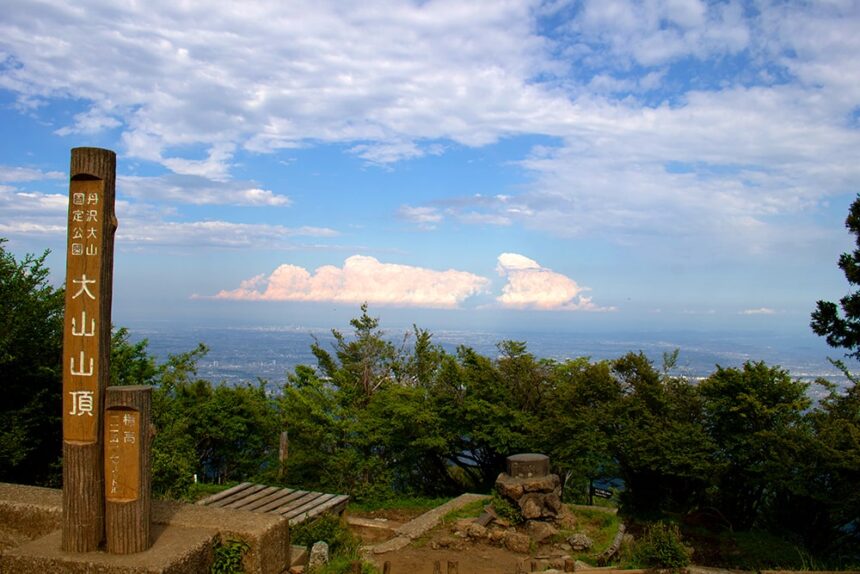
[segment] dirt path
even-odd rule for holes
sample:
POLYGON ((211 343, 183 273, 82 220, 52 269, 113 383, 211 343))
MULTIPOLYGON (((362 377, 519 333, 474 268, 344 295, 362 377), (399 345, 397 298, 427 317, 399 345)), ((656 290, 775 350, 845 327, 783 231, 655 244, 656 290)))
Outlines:
POLYGON ((387 554, 368 557, 381 570, 385 561, 391 562, 391 574, 433 574, 435 561, 440 561, 442 573, 448 572, 448 561, 457 562, 457 572, 461 574, 514 574, 517 570, 517 564, 525 557, 510 552, 502 548, 481 545, 458 549, 408 546, 400 550, 387 554))

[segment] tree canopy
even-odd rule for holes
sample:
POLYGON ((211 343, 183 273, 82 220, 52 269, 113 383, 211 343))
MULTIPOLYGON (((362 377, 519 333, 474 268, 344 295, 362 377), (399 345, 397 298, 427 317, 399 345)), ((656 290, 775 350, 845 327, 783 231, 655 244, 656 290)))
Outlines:
POLYGON ((845 223, 846 228, 854 235, 856 247, 852 252, 843 253, 837 263, 853 290, 840 299, 838 308, 835 302, 819 300, 811 317, 811 328, 816 334, 824 337, 830 346, 847 350, 847 355, 860 360, 860 289, 856 288, 860 285, 860 194, 850 207, 845 223))
POLYGON ((48 251, 39 256, 28 254, 19 261, 4 248, 5 240, 0 238, 0 352, 0 368, 4 381, 4 394, 0 409, 0 481, 29 482, 50 485, 60 484, 59 456, 61 444, 61 368, 64 291, 50 286, 49 271, 45 264, 48 251))

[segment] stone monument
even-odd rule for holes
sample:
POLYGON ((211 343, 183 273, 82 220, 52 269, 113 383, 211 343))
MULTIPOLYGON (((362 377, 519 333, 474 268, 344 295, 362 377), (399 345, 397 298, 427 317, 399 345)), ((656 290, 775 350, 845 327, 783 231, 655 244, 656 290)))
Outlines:
POLYGON ((552 520, 557 517, 562 507, 560 495, 560 477, 549 472, 549 458, 544 454, 525 453, 509 456, 506 460, 506 472, 501 473, 496 480, 495 487, 499 494, 519 508, 525 520, 552 520))

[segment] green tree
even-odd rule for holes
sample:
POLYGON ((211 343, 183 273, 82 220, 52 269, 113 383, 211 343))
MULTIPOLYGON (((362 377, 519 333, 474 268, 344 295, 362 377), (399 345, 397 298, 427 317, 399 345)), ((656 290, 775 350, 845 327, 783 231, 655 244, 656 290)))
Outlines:
POLYGON ((746 528, 765 521, 773 509, 773 502, 779 494, 792 488, 791 482, 803 460, 804 447, 810 436, 804 412, 810 407, 806 384, 791 378, 788 372, 778 367, 770 367, 761 362, 746 362, 742 368, 720 368, 699 385, 704 402, 708 433, 717 447, 713 449, 715 494, 713 502, 736 528, 746 528))
MULTIPOLYGON (((811 316, 811 328, 817 335, 825 337, 828 344, 833 347, 847 349, 847 355, 860 360, 860 290, 855 290, 840 299, 839 306, 832 302, 820 300, 811 316)), ((842 270, 850 286, 860 286, 860 194, 850 207, 849 213, 844 225, 855 237, 855 249, 850 253, 842 253, 837 264, 842 270)))
POLYGON ((610 447, 611 421, 610 414, 621 398, 621 390, 617 380, 612 377, 610 361, 590 362, 586 357, 567 361, 557 366, 554 373, 555 382, 548 414, 541 423, 540 430, 544 451, 550 456, 553 464, 564 478, 565 497, 578 502, 593 503, 591 492, 594 480, 617 477, 618 469, 610 447))
POLYGON ((326 376, 339 388, 348 393, 350 399, 359 402, 366 402, 383 385, 394 380, 397 367, 397 353, 393 344, 385 340, 382 332, 379 328, 379 318, 369 317, 367 302, 361 305, 361 316, 349 321, 354 330, 354 337, 349 342, 339 330, 332 329, 332 333, 336 340, 335 347, 336 360, 322 346, 315 342, 312 346, 312 351, 317 359, 320 370, 326 376))
POLYGON ((48 279, 49 271, 45 264, 47 251, 40 256, 26 255, 19 261, 4 248, 5 239, 0 238, 0 356, 0 367, 4 380, 4 394, 0 409, 0 480, 30 484, 58 485, 60 479, 62 379, 61 367, 64 291, 51 286, 48 279))
POLYGON ((612 362, 612 371, 622 395, 609 412, 611 448, 625 484, 624 503, 630 511, 649 514, 664 509, 686 510, 698 503, 706 491, 711 472, 714 447, 702 424, 702 405, 696 388, 685 379, 669 376, 656 370, 642 352, 628 354, 612 362))

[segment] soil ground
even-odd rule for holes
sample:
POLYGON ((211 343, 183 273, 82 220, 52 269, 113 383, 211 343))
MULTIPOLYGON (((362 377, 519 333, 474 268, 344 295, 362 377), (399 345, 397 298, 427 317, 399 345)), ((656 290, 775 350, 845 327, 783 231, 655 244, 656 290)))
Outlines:
MULTIPOLYGON (((527 567, 532 560, 543 561, 553 557, 559 557, 566 552, 557 546, 541 545, 530 555, 516 553, 487 543, 477 542, 455 536, 455 523, 442 523, 423 536, 402 549, 381 554, 370 554, 367 558, 381 570, 385 562, 391 562, 391 574, 433 574, 436 561, 440 563, 440 573, 448 572, 448 562, 457 562, 457 572, 465 574, 515 574, 519 565, 525 561, 527 567)), ((350 528, 367 545, 377 544, 391 537, 394 529, 401 524, 416 517, 420 512, 410 512, 395 509, 361 513, 353 513, 348 516, 385 521, 391 525, 391 529, 371 528, 350 524, 350 528)))

